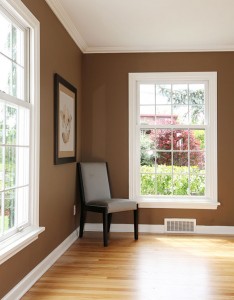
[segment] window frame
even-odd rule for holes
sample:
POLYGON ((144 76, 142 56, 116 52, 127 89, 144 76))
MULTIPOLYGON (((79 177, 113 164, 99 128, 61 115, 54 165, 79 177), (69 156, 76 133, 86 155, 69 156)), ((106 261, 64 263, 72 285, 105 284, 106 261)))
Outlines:
MULTIPOLYGON (((216 209, 221 204, 218 202, 217 175, 217 72, 157 72, 155 73, 129 73, 129 198, 138 201, 139 207, 150 208, 162 208, 207 209, 216 209), (138 98, 138 87, 139 83, 153 83, 158 82, 174 83, 183 81, 190 82, 207 82, 208 86, 208 91, 206 109, 208 110, 204 126, 202 127, 206 127, 206 155, 207 159, 206 164, 206 174, 207 180, 206 182, 207 196, 155 196, 141 196, 139 192, 140 176, 140 144, 139 133, 141 126, 138 122, 138 113, 139 107, 138 98)), ((184 127, 189 128, 186 124, 184 127)))
MULTIPOLYGON (((25 65, 26 71, 27 81, 30 86, 26 85, 26 95, 23 96, 28 101, 14 100, 17 102, 21 101, 22 106, 26 107, 30 104, 30 116, 32 127, 30 131, 30 187, 31 185, 29 196, 30 200, 29 205, 29 222, 28 226, 21 228, 12 236, 0 242, 0 265, 39 237, 37 236, 46 229, 39 226, 39 187, 40 141, 40 23, 21 1, 9 0, 0 0, 0 4, 7 13, 9 15, 25 28, 28 28, 29 34, 28 45, 25 44, 26 48, 30 49, 29 62, 25 65)), ((1 92, 1 98, 12 103, 12 96, 1 92)))

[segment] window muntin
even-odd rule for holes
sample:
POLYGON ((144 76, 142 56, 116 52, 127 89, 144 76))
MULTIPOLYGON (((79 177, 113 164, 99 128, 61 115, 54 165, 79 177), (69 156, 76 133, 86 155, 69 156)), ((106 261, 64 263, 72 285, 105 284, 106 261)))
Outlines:
POLYGON ((217 196, 217 74, 213 72, 202 72, 184 73, 176 72, 172 73, 129 73, 129 177, 129 190, 130 198, 137 199, 142 207, 163 207, 163 201, 166 207, 185 208, 191 203, 191 208, 214 208, 218 206, 217 196))

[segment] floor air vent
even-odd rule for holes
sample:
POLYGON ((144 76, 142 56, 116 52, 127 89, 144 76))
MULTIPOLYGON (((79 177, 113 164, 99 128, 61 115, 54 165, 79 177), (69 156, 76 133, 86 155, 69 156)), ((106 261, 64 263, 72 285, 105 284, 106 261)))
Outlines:
POLYGON ((164 219, 164 225, 166 234, 167 233, 194 233, 196 228, 196 220, 194 219, 164 219))

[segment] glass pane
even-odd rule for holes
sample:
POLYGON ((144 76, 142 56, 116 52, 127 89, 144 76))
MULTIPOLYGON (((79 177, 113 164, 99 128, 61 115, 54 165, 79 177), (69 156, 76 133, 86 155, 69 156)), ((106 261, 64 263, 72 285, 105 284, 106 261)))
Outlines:
POLYGON ((0 193, 0 238, 2 233, 3 233, 4 223, 4 217, 2 203, 2 193, 0 193))
POLYGON ((12 95, 20 99, 23 99, 24 97, 24 70, 21 66, 17 66, 14 62, 12 65, 12 95))
POLYGON ((188 148, 188 130, 178 129, 177 130, 173 130, 173 149, 176 150, 187 150, 188 148))
POLYGON ((151 84, 141 84, 140 87, 140 105, 154 105, 155 103, 155 85, 151 84))
POLYGON ((167 124, 171 124, 171 105, 157 105, 156 108, 156 124, 160 124, 162 125, 167 124))
POLYGON ((173 176, 169 175, 158 174, 156 178, 157 178, 157 195, 171 195, 172 193, 172 177, 173 176))
POLYGON ((24 66, 24 32, 15 26, 13 24, 12 29, 12 59, 18 64, 22 66, 24 66))
POLYGON ((0 64, 1 68, 0 77, 0 90, 4 92, 5 93, 12 95, 12 79, 11 75, 12 71, 12 65, 11 61, 2 55, 0 53, 0 64))
POLYGON ((187 173, 188 171, 188 153, 186 152, 174 152, 173 155, 173 172, 176 173, 187 173))
POLYGON ((189 144, 190 150, 204 150, 205 148, 205 130, 199 129, 195 130, 190 130, 190 146, 189 144))
MULTIPOLYGON (((3 151, 4 151, 4 147, 0 147, 0 190, 3 190, 4 188, 4 159, 3 161, 4 156, 3 151)), ((0 200, 1 202, 1 197, 0 200)))
POLYGON ((191 152, 190 155, 190 171, 193 172, 200 173, 204 174, 205 172, 205 153, 200 151, 196 152, 191 152))
POLYGON ((156 188, 155 175, 153 174, 141 174, 141 195, 155 195, 156 193, 156 188))
POLYGON ((16 136, 17 114, 17 108, 10 106, 7 105, 6 108, 6 144, 16 144, 16 136))
POLYGON ((14 187, 16 183, 16 148, 14 147, 8 147, 9 146, 5 147, 5 149, 6 153, 5 154, 5 188, 7 188, 14 187))
POLYGON ((182 104, 187 104, 188 102, 188 85, 186 84, 176 84, 172 85, 172 98, 173 104, 181 105, 182 104))
POLYGON ((168 85, 157 85, 156 88, 156 104, 171 104, 171 86, 170 84, 168 85))
POLYGON ((185 106, 179 105, 174 105, 173 108, 173 124, 188 124, 188 106, 184 105, 185 106))
POLYGON ((17 151, 17 163, 18 161, 17 168, 16 178, 17 182, 17 186, 20 186, 29 184, 29 148, 18 147, 16 153, 17 151))
POLYGON ((190 179, 190 189, 191 195, 202 196, 206 195, 205 194, 205 176, 192 175, 190 179))
POLYGON ((29 145, 30 129, 29 125, 30 123, 30 113, 28 109, 20 107, 18 107, 18 131, 17 144, 23 146, 27 146, 29 145))
POLYGON ((173 180, 173 194, 176 195, 188 195, 189 193, 188 184, 189 186, 189 181, 188 174, 184 174, 182 175, 174 175, 173 180))
POLYGON ((140 106, 140 123, 143 124, 150 125, 155 124, 155 106, 140 106))
POLYGON ((28 220, 28 207, 29 193, 29 189, 28 187, 24 187, 16 190, 17 196, 17 204, 18 202, 17 209, 17 218, 18 224, 16 225, 20 226, 22 224, 27 222, 28 220))
POLYGON ((152 166, 154 166, 154 162, 155 160, 154 156, 155 142, 155 130, 148 129, 150 130, 141 130, 140 140, 141 148, 141 165, 152 166))
POLYGON ((171 152, 157 152, 156 155, 156 161, 157 165, 160 165, 171 166, 171 152))
POLYGON ((171 150, 171 145, 172 131, 169 129, 158 129, 156 132, 156 148, 159 150, 171 150))
POLYGON ((5 230, 9 229, 13 227, 14 227, 15 223, 15 190, 11 190, 6 192, 5 193, 5 208, 4 212, 5 224, 5 230))
POLYGON ((5 106, 4 102, 0 101, 0 144, 6 143, 5 142, 4 135, 5 135, 4 131, 5 117, 5 106))
POLYGON ((189 84, 189 102, 190 104, 195 105, 204 104, 205 90, 205 85, 203 84, 189 84))
POLYGON ((197 125, 201 125, 205 123, 205 107, 202 105, 198 105, 196 106, 191 106, 189 107, 190 119, 190 123, 193 124, 197 125))
POLYGON ((0 12, 0 24, 1 32, 0 37, 1 35, 0 42, 0 52, 1 52, 5 55, 11 58, 12 56, 12 51, 11 47, 12 43, 12 26, 10 21, 8 21, 0 12))

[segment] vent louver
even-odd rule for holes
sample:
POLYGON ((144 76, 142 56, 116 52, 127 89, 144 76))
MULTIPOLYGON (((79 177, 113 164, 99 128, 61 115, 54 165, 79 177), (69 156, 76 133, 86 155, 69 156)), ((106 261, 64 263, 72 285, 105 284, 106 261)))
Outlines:
POLYGON ((164 219, 164 222, 165 232, 170 233, 194 233, 196 229, 196 220, 194 219, 164 219))

